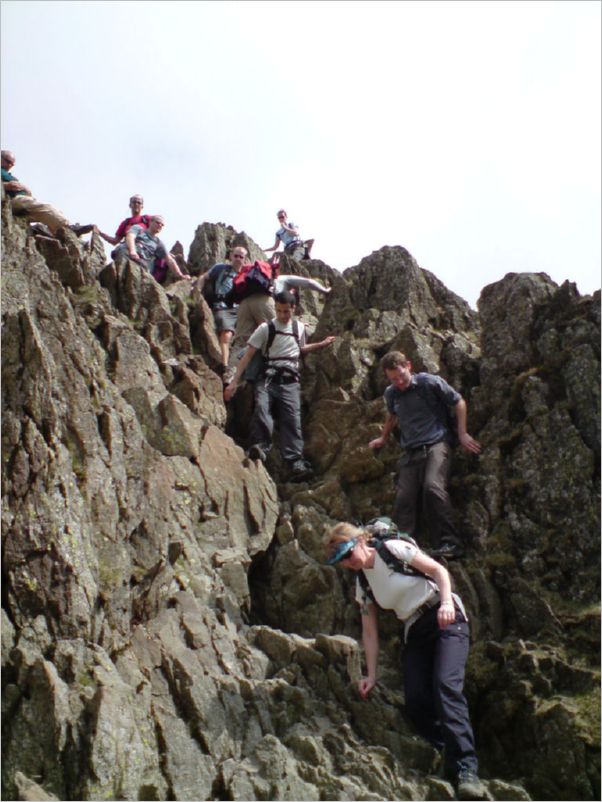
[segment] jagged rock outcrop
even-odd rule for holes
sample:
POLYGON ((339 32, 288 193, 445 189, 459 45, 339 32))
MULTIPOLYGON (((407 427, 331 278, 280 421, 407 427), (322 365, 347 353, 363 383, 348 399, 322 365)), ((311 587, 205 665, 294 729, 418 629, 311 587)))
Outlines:
MULTIPOLYGON (((482 292, 478 315, 400 248, 383 248, 341 275, 322 263, 283 261, 283 271, 314 275, 334 287, 327 299, 303 293, 304 313, 319 335, 338 334, 335 347, 305 360, 304 395, 308 450, 318 470, 311 485, 277 484, 224 433, 226 418, 216 367, 219 357, 208 308, 183 281, 163 289, 133 263, 104 266, 99 243, 35 238, 3 203, 2 347, 3 593, 2 623, 4 798, 129 799, 454 799, 453 788, 437 774, 437 754, 405 724, 398 663, 399 627, 389 617, 380 684, 368 704, 352 688, 360 669, 359 630, 348 577, 322 564, 323 527, 339 519, 368 516, 391 509, 397 452, 393 444, 376 456, 366 446, 383 419, 379 357, 391 348, 405 349, 418 369, 439 370, 469 400, 471 432, 485 445, 481 458, 458 456, 452 489, 470 556, 452 571, 471 614, 475 639, 467 682, 484 775, 491 799, 599 799, 599 524, 596 505, 599 482, 599 298, 581 298, 569 284, 559 288, 543 275, 510 275, 482 292)), ((193 272, 203 272, 234 244, 244 244, 255 259, 264 256, 250 238, 220 224, 199 226, 187 263, 193 272)))

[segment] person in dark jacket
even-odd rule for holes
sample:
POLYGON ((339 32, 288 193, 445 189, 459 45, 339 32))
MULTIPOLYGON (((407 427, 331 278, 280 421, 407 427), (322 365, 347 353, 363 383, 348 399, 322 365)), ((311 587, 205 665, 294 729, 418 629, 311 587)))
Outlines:
POLYGON ((378 449, 384 446, 395 426, 399 425, 401 445, 404 451, 400 464, 396 499, 392 517, 400 530, 416 538, 418 503, 422 499, 422 507, 437 547, 432 554, 449 558, 461 557, 465 553, 453 519, 453 512, 447 489, 447 484, 453 444, 456 439, 467 452, 478 455, 482 446, 467 433, 467 406, 460 394, 439 376, 426 373, 413 374, 411 360, 401 352, 393 351, 384 356, 381 363, 385 374, 391 384, 385 391, 387 415, 381 435, 368 443, 371 448, 378 449))

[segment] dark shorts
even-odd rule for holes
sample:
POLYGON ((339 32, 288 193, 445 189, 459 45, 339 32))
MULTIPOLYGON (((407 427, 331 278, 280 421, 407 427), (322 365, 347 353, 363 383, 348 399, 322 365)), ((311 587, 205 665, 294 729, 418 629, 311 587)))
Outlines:
POLYGON ((236 328, 237 314, 237 308, 226 308, 224 309, 213 310, 213 312, 216 330, 218 334, 224 331, 230 331, 234 332, 236 328))

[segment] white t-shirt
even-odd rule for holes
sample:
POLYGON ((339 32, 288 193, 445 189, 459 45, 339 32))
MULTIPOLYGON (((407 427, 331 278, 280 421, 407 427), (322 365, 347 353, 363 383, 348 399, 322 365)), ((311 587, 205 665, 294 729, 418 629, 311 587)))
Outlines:
MULTIPOLYGON (((306 337, 305 325, 297 319, 299 338, 299 344, 293 335, 293 322, 292 318, 285 326, 275 319, 273 321, 276 332, 284 332, 284 334, 276 334, 267 356, 273 359, 278 358, 273 364, 280 368, 287 368, 297 369, 300 355, 300 347, 305 345, 306 337)), ((253 333, 249 339, 248 344, 262 352, 267 344, 269 334, 268 323, 262 323, 253 333)))
MULTIPOLYGON (((436 583, 432 580, 426 579, 420 576, 412 576, 393 571, 376 552, 374 566, 370 569, 363 569, 377 604, 384 609, 394 610, 396 616, 402 621, 406 621, 426 602, 437 598, 438 590, 436 583)), ((419 549, 411 543, 401 540, 390 540, 385 542, 385 547, 400 560, 410 565, 419 549)), ((356 582, 356 601, 362 606, 371 601, 363 589, 358 578, 356 582)))

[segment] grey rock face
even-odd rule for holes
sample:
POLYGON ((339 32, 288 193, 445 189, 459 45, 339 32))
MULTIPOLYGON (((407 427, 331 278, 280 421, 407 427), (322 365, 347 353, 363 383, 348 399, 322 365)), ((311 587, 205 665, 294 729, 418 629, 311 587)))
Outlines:
MULTIPOLYGON (((381 355, 393 348, 405 350, 417 369, 437 370, 468 399, 470 429, 485 445, 480 459, 458 455, 451 489, 469 546, 469 557, 451 570, 468 607, 475 637, 467 681, 484 777, 491 799, 599 798, 598 663, 599 617, 596 563, 599 432, 599 298, 580 298, 569 284, 558 288, 546 276, 511 275, 482 292, 479 317, 400 248, 384 248, 341 275, 316 260, 298 263, 283 258, 283 271, 311 275, 333 285, 329 297, 302 296, 303 314, 318 336, 338 334, 336 346, 306 359, 303 385, 307 448, 317 471, 313 483, 278 485, 225 434, 226 416, 215 366, 220 360, 209 311, 182 281, 164 290, 132 262, 104 267, 95 244, 36 240, 3 203, 2 371, 3 571, 3 786, 5 798, 116 799, 453 799, 453 787, 439 776, 439 755, 405 723, 399 666, 400 626, 384 615, 381 679, 369 702, 361 701, 353 685, 362 667, 351 578, 323 564, 322 539, 326 526, 338 520, 368 517, 391 510, 397 450, 393 443, 376 456, 366 446, 383 421, 381 355)), ((222 260, 231 244, 244 244, 256 259, 263 255, 247 236, 222 225, 202 224, 191 248, 188 263, 197 273, 222 260)))

